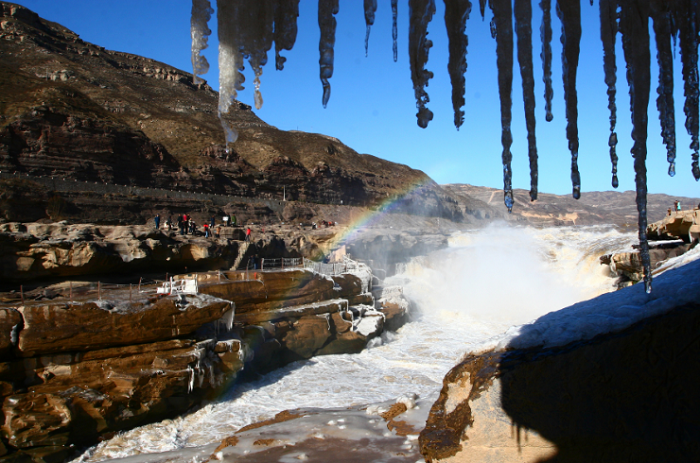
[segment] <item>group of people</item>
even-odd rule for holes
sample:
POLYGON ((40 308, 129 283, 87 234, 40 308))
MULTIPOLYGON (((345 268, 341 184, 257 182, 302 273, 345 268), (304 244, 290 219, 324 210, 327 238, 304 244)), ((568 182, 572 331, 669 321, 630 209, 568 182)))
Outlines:
MULTIPOLYGON (((197 225, 192 217, 186 213, 178 216, 174 223, 171 216, 166 219, 163 228, 165 230, 173 230, 177 228, 180 235, 196 235, 198 232, 197 225)), ((215 233, 218 237, 218 228, 215 228, 216 224, 216 217, 212 215, 209 221, 202 225, 202 231, 205 237, 212 237, 215 233)), ((223 227, 236 226, 237 221, 235 215, 223 215, 223 227)), ((161 219, 159 213, 154 216, 154 223, 156 230, 161 229, 161 219)), ((250 241, 251 228, 247 228, 245 241, 250 241)))

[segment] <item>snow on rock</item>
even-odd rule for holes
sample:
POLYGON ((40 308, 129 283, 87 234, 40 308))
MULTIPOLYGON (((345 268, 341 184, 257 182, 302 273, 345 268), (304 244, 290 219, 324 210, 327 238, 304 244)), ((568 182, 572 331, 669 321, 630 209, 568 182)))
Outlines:
POLYGON ((529 324, 513 327, 503 334, 490 339, 478 347, 474 352, 483 352, 494 349, 520 349, 534 347, 547 347, 562 346, 573 342, 588 340, 600 334, 618 332, 646 318, 663 314, 672 308, 687 303, 700 301, 700 260, 695 260, 685 265, 681 263, 700 257, 700 252, 694 250, 670 261, 666 264, 670 270, 655 278, 655 290, 647 294, 643 285, 634 285, 613 293, 605 294, 593 299, 575 304, 567 308, 547 314, 529 324))

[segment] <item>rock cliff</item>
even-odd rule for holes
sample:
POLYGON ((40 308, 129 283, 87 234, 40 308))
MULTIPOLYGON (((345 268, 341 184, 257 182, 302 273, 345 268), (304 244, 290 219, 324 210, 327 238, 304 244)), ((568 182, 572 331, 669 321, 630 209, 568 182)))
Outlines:
POLYGON ((272 370, 290 362, 318 355, 358 352, 385 329, 396 329, 408 319, 408 303, 397 288, 372 288, 373 276, 366 265, 346 262, 344 272, 332 277, 302 269, 278 271, 226 272, 187 275, 199 281, 198 295, 156 295, 154 286, 111 286, 99 292, 69 291, 65 286, 52 290, 49 298, 0 304, 0 393, 4 418, 0 440, 0 454, 35 462, 60 461, 70 456, 76 446, 89 445, 118 431, 180 414, 224 391, 232 381, 272 370))

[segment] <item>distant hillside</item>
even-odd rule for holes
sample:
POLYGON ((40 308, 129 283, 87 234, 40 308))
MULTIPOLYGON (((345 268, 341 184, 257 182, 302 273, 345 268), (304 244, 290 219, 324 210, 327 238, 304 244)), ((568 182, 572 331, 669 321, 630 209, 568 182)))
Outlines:
MULTIPOLYGON (((531 203, 528 190, 514 189, 515 204, 510 215, 503 204, 503 193, 500 189, 462 184, 450 184, 441 186, 456 198, 465 216, 488 220, 499 219, 526 224, 547 226, 613 224, 623 227, 635 228, 637 223, 636 193, 632 191, 583 192, 579 201, 568 195, 557 195, 540 193, 537 201, 531 203)), ((649 194, 647 204, 649 223, 659 220, 665 216, 675 200, 680 200, 684 208, 696 207, 700 202, 699 198, 676 197, 663 194, 649 194)))
POLYGON ((125 53, 111 51, 84 41, 75 33, 58 24, 43 19, 33 12, 16 4, 0 2, 2 25, 0 31, 0 170, 60 178, 272 199, 282 199, 372 207, 410 191, 417 185, 424 185, 420 195, 411 197, 406 207, 414 212, 460 219, 455 203, 423 172, 369 155, 358 153, 332 137, 295 131, 281 131, 259 119, 248 106, 240 103, 234 106, 228 119, 241 135, 230 153, 225 150, 223 132, 217 116, 218 94, 206 84, 194 85, 191 74, 153 60, 125 53))

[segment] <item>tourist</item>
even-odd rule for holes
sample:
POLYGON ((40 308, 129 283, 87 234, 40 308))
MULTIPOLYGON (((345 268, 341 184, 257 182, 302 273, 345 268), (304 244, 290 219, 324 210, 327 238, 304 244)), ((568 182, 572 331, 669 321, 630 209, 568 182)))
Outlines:
POLYGON ((195 221, 191 218, 189 220, 189 233, 193 235, 195 235, 196 225, 195 221))
POLYGON ((223 218, 223 226, 226 227, 228 226, 228 222, 229 218, 228 215, 224 215, 223 218))
POLYGON ((213 229, 215 225, 215 217, 216 216, 212 215, 210 221, 210 225, 208 226, 213 229))
POLYGON ((250 242, 250 239, 251 231, 250 227, 248 227, 246 233, 245 240, 246 242, 250 242))
POLYGON ((231 226, 236 226, 236 218, 235 213, 233 216, 232 214, 231 221, 231 226))
POLYGON ((206 224, 206 222, 203 226, 204 234, 205 238, 209 238, 210 236, 210 231, 209 224, 206 224))
POLYGON ((681 211, 682 210, 681 203, 680 201, 676 201, 677 211, 681 211))
POLYGON ((155 224, 155 228, 157 231, 160 227, 160 217, 157 213, 154 219, 155 224))

